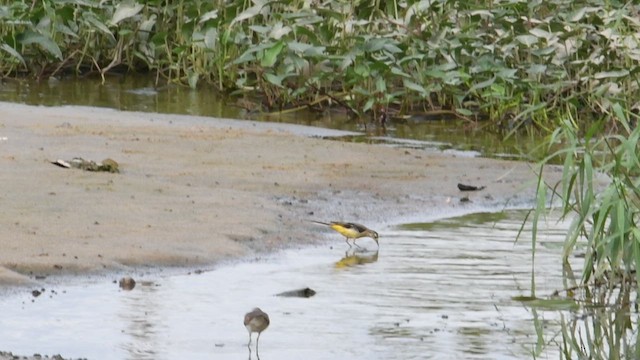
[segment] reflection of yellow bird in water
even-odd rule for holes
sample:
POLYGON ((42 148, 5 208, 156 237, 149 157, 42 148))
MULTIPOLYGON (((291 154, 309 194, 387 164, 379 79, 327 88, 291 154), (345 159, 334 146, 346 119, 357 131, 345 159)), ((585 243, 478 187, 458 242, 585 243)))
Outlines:
POLYGON ((336 262, 335 267, 340 268, 350 267, 360 265, 377 262, 378 258, 378 251, 375 251, 375 253, 366 255, 364 254, 357 254, 355 251, 351 253, 348 250, 345 256, 340 261, 336 262))
POLYGON ((349 243, 349 239, 354 239, 353 245, 360 247, 354 242, 358 239, 364 237, 371 237, 376 243, 379 247, 378 238, 378 233, 368 228, 363 225, 355 223, 341 222, 334 221, 329 223, 322 222, 316 221, 312 221, 312 222, 328 226, 341 234, 346 237, 346 242, 350 248, 353 246, 349 243))

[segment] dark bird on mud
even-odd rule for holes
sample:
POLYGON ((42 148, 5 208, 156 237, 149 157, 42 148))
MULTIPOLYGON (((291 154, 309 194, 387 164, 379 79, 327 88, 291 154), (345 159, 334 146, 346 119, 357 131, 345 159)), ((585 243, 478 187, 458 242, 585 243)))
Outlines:
POLYGON ((249 341, 247 345, 249 348, 251 344, 251 334, 256 331, 258 334, 256 341, 256 351, 257 353, 259 343, 259 339, 261 332, 265 330, 270 324, 270 320, 268 314, 264 312, 259 308, 255 308, 244 316, 244 324, 247 329, 249 333, 249 341))
POLYGON ((378 233, 368 228, 363 225, 355 223, 333 221, 328 223, 317 221, 312 221, 312 222, 328 226, 341 234, 346 237, 346 242, 351 249, 352 246, 348 239, 353 239, 353 245, 360 247, 356 244, 356 240, 363 237, 369 237, 373 239, 379 247, 378 237, 379 237, 378 233))

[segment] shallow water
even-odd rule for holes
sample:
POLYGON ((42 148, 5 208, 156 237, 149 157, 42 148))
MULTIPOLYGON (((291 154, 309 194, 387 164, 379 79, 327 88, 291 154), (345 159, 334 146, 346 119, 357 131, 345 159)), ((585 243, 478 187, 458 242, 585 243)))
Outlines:
MULTIPOLYGON (((212 87, 204 85, 195 90, 180 86, 170 85, 155 86, 155 77, 146 75, 108 76, 104 85, 99 77, 78 79, 70 78, 40 82, 8 80, 0 83, 0 101, 50 106, 75 105, 105 107, 121 110, 194 115, 275 122, 280 122, 351 131, 365 131, 363 123, 349 118, 345 112, 330 111, 320 114, 309 111, 299 111, 276 115, 247 111, 245 101, 241 99, 222 98, 212 87)), ((410 119, 390 121, 384 136, 377 140, 382 141, 392 138, 417 140, 444 150, 452 149, 475 152, 484 156, 520 159, 527 158, 527 154, 537 148, 541 139, 517 133, 507 139, 503 136, 489 131, 479 130, 475 125, 487 125, 451 120, 424 120, 417 116, 410 119)), ((340 141, 370 141, 369 137, 342 137, 340 141)))
MULTIPOLYGON (((511 297, 530 295, 531 245, 527 237, 513 243, 525 213, 513 211, 505 213, 473 215, 430 223, 380 229, 381 247, 376 254, 373 241, 363 240, 360 244, 369 248, 366 252, 345 253, 347 247, 337 234, 326 233, 330 242, 326 246, 286 251, 263 259, 226 266, 204 273, 178 276, 134 275, 139 282, 132 291, 123 291, 110 281, 72 286, 52 286, 36 299, 27 291, 0 297, 0 348, 20 354, 42 353, 93 359, 245 359, 257 355, 247 349, 248 334, 242 324, 243 314, 257 305, 270 314, 272 324, 261 336, 259 353, 261 360, 276 359, 527 359, 536 343, 532 311, 511 297), (305 287, 313 288, 318 293, 310 298, 279 297, 274 294, 305 287)), ((545 296, 562 287, 560 254, 565 225, 550 221, 539 240, 536 261, 537 296, 545 296)), ((538 316, 548 321, 559 317, 555 311, 538 311, 538 316)), ((541 357, 557 358, 557 350, 551 346, 541 357)), ((544 333, 550 336, 558 330, 548 323, 544 333)))

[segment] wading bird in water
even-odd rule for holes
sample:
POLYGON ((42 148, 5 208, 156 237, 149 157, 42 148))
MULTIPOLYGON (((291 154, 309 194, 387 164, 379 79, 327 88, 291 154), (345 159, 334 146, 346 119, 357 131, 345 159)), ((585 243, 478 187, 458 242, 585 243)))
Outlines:
POLYGON ((256 341, 256 352, 258 351, 259 339, 261 332, 265 330, 270 324, 270 320, 268 314, 263 311, 259 308, 255 308, 244 316, 244 324, 247 329, 249 333, 249 341, 247 345, 250 349, 251 341, 251 334, 256 331, 258 334, 256 341))
POLYGON ((333 221, 328 223, 317 221, 312 221, 312 222, 328 226, 341 234, 346 237, 346 242, 351 249, 352 245, 348 240, 353 239, 353 245, 360 247, 356 244, 356 240, 363 237, 369 237, 373 239, 379 247, 378 237, 379 237, 378 233, 360 224, 347 222, 343 222, 333 221))

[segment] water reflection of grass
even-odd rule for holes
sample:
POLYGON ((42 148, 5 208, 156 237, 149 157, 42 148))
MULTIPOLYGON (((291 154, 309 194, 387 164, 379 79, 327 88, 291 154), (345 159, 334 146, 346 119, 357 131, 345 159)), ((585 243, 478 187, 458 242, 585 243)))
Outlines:
POLYGON ((419 223, 410 223, 399 225, 398 228, 403 230, 424 231, 450 229, 455 229, 477 225, 481 225, 489 223, 496 223, 503 220, 516 218, 520 216, 517 211, 511 212, 506 212, 501 211, 497 212, 483 212, 470 214, 457 217, 440 220, 435 222, 419 223))

